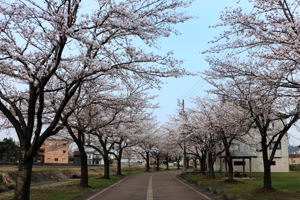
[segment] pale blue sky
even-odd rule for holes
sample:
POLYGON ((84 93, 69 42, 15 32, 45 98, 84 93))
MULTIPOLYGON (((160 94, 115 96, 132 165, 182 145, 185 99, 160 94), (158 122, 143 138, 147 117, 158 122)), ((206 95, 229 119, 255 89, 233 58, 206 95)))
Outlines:
MULTIPOLYGON (((173 35, 168 38, 164 38, 160 40, 158 45, 161 47, 161 51, 165 52, 173 50, 176 58, 184 61, 183 66, 186 70, 193 72, 201 72, 209 67, 205 60, 205 55, 200 53, 209 48, 208 40, 209 42, 211 40, 223 30, 209 28, 209 26, 217 24, 222 10, 226 7, 236 7, 236 0, 195 0, 191 7, 186 9, 186 13, 195 17, 187 22, 176 26, 177 29, 182 35, 173 35)), ((190 100, 193 97, 206 95, 205 91, 209 86, 206 82, 199 77, 186 77, 176 79, 172 78, 162 80, 166 83, 162 86, 161 90, 152 92, 154 94, 159 96, 153 101, 159 104, 160 108, 155 111, 158 121, 161 123, 168 121, 168 116, 176 113, 177 107, 177 99, 185 99, 186 107, 192 107, 190 100)), ((290 144, 300 144, 300 133, 294 130, 291 131, 293 136, 290 140, 290 144)), ((15 138, 14 134, 7 130, 4 134, 0 134, 0 139, 11 135, 15 138)))
MULTIPOLYGON (((209 48, 209 41, 222 32, 222 29, 217 29, 209 28, 209 26, 214 25, 220 22, 219 17, 222 11, 227 7, 237 7, 236 0, 195 0, 195 1, 190 8, 186 9, 188 15, 196 16, 195 18, 183 24, 180 24, 176 26, 181 35, 174 35, 168 38, 165 38, 159 41, 161 48, 166 51, 173 50, 176 58, 184 61, 183 66, 186 70, 193 72, 201 72, 208 68, 208 65, 205 60, 206 55, 201 53, 209 48)), ((178 108, 177 103, 177 99, 184 99, 185 101, 186 107, 192 107, 191 98, 198 96, 205 96, 207 95, 205 91, 211 86, 199 77, 186 77, 176 79, 172 78, 168 79, 163 79, 165 83, 159 91, 153 92, 159 96, 153 101, 159 104, 160 108, 156 109, 154 113, 160 123, 164 123, 168 121, 170 115, 176 114, 178 108)), ((300 145, 300 137, 299 130, 292 128, 289 132, 289 141, 291 145, 300 145)), ((244 6, 245 6, 247 2, 243 0, 244 6)))
MULTIPOLYGON (((210 28, 209 26, 217 24, 219 22, 219 17, 222 10, 226 7, 236 6, 235 1, 233 0, 195 0, 191 7, 186 9, 188 15, 194 16, 195 18, 183 24, 176 25, 177 30, 182 34, 180 35, 173 35, 169 38, 165 38, 159 41, 162 49, 166 51, 170 50, 174 50, 175 56, 176 58, 184 61, 183 66, 186 70, 193 72, 201 72, 209 67, 205 60, 206 55, 201 53, 209 48, 208 42, 218 35, 223 30, 210 28)), ((198 76, 194 77, 188 77, 175 79, 171 78, 169 79, 164 79, 165 84, 162 87, 160 91, 153 92, 159 96, 154 102, 159 103, 160 108, 155 111, 158 121, 162 123, 168 121, 168 115, 176 113, 177 105, 177 99, 185 99, 186 105, 187 107, 192 106, 189 100, 193 97, 206 95, 205 91, 210 86, 198 76)))

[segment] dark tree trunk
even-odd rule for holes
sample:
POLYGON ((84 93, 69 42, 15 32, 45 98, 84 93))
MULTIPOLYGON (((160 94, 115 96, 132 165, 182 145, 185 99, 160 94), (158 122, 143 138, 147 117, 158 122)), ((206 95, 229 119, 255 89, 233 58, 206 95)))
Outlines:
POLYGON ((186 168, 189 169, 190 167, 189 162, 190 160, 187 156, 186 159, 186 168))
POLYGON ((121 164, 121 158, 117 158, 117 175, 121 176, 122 175, 121 164))
POLYGON ((232 159, 233 158, 230 157, 226 158, 226 162, 228 166, 228 179, 229 181, 233 181, 234 173, 232 159))
POLYGON ((146 152, 146 172, 149 172, 150 170, 150 156, 149 152, 146 152))
POLYGON ((207 173, 208 178, 215 178, 214 170, 214 166, 213 166, 214 164, 213 157, 212 153, 208 153, 208 170, 209 168, 208 175, 207 173))
POLYGON ((87 156, 85 151, 83 147, 81 148, 79 148, 80 154, 81 171, 80 184, 81 187, 89 187, 88 182, 88 171, 87 156))
POLYGON ((83 187, 89 187, 88 182, 88 170, 87 157, 84 146, 85 142, 85 137, 84 133, 81 129, 77 129, 77 137, 68 123, 68 118, 66 118, 62 120, 64 124, 67 129, 69 134, 72 138, 73 140, 76 144, 78 148, 80 155, 80 165, 81 169, 80 182, 80 186, 83 187))
POLYGON ((230 148, 226 141, 224 145, 225 147, 225 157, 226 163, 228 166, 228 181, 233 181, 234 172, 233 167, 232 159, 230 153, 230 149, 228 148, 230 148))
POLYGON ((200 167, 201 168, 200 171, 201 173, 205 174, 206 170, 206 157, 204 154, 200 159, 199 157, 200 167))
POLYGON ((150 170, 150 157, 149 152, 146 152, 146 171, 149 172, 150 170))
POLYGON ((178 159, 177 162, 177 169, 180 169, 180 159, 178 159))
POLYGON ((165 157, 166 161, 166 169, 169 170, 169 157, 167 156, 165 157))
POLYGON ((122 146, 122 144, 124 140, 122 137, 118 143, 117 142, 118 146, 118 151, 116 155, 115 153, 115 157, 117 161, 117 174, 118 176, 122 176, 122 166, 121 159, 122 161, 123 149, 126 148, 122 146))
POLYGON ((269 162, 268 160, 266 164, 264 161, 264 184, 263 189, 268 190, 273 190, 271 176, 271 167, 269 163, 269 162))
POLYGON ((156 158, 156 171, 159 171, 160 169, 160 159, 158 155, 156 158))
POLYGON ((33 156, 28 157, 25 155, 25 151, 22 151, 21 153, 18 169, 16 180, 16 186, 15 191, 14 200, 29 200, 30 198, 30 189, 32 172, 33 160, 33 156))
POLYGON ((104 171, 103 178, 106 179, 110 179, 110 166, 109 159, 108 155, 104 155, 106 156, 103 156, 104 164, 104 171))
POLYGON ((193 158, 194 168, 197 169, 197 159, 195 158, 194 160, 193 158))
POLYGON ((118 153, 117 162, 117 175, 121 176, 122 174, 122 163, 121 163, 123 152, 123 150, 124 149, 120 148, 118 153))
POLYGON ((271 164, 269 160, 268 153, 267 139, 266 137, 262 137, 262 151, 263 155, 264 173, 264 182, 263 189, 268 190, 273 190, 271 176, 271 164))

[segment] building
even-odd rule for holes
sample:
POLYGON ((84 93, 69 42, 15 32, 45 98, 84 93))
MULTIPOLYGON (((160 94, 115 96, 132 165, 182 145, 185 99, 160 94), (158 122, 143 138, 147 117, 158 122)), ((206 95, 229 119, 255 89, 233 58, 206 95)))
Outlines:
MULTIPOLYGON (((238 141, 234 141, 234 143, 230 149, 233 161, 234 172, 264 172, 262 150, 261 152, 260 144, 259 135, 253 131, 252 136, 245 140, 247 144, 238 141)), ((288 138, 286 134, 282 139, 280 144, 277 148, 273 162, 271 168, 271 172, 289 172, 289 169, 288 138)), ((227 172, 227 165, 225 161, 225 155, 224 153, 217 158, 215 165, 215 170, 223 172, 227 172)), ((270 156, 272 150, 274 146, 272 142, 269 147, 269 151, 268 152, 270 156)), ((276 129, 275 125, 271 125, 276 129)))
POLYGON ((296 153, 297 154, 289 154, 289 164, 292 165, 300 165, 300 154, 296 153))
POLYGON ((101 156, 99 152, 95 151, 89 151, 91 152, 86 152, 87 156, 87 161, 88 165, 102 165, 104 164, 101 156))
POLYGON ((69 140, 55 139, 47 139, 42 146, 39 151, 41 155, 44 154, 44 163, 47 164, 68 164, 69 162, 69 140))
MULTIPOLYGON (((87 164, 90 165, 102 165, 104 164, 103 161, 102 157, 99 152, 93 151, 88 149, 88 151, 86 151, 87 157, 87 164)), ((71 159, 73 164, 76 165, 80 165, 80 152, 78 150, 73 152, 73 155, 71 159)))

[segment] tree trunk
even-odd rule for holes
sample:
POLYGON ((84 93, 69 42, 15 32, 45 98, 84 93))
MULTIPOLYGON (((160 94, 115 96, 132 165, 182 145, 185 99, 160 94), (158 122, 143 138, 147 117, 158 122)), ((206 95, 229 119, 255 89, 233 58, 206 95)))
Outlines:
POLYGON ((212 153, 208 153, 208 166, 209 170, 207 175, 209 179, 210 178, 215 178, 214 169, 214 164, 213 157, 212 153))
POLYGON ((273 190, 271 176, 271 165, 270 167, 269 161, 267 161, 266 165, 264 161, 264 184, 263 189, 268 190, 273 190))
POLYGON ((160 169, 160 159, 158 155, 156 158, 156 171, 159 171, 160 169))
POLYGON ((88 182, 88 171, 87 156, 85 151, 83 151, 85 150, 81 148, 79 149, 80 151, 80 157, 81 169, 80 186, 83 187, 89 187, 88 182))
POLYGON ((150 157, 149 152, 146 152, 146 171, 149 172, 150 170, 150 157))
POLYGON ((189 162, 190 160, 187 156, 186 159, 186 168, 189 169, 190 167, 189 162))
POLYGON ((103 178, 106 179, 110 179, 110 170, 109 172, 110 165, 108 155, 106 155, 103 157, 104 163, 104 171, 103 178))
POLYGON ((16 185, 14 197, 14 200, 29 200, 30 198, 30 189, 32 172, 33 160, 33 156, 28 157, 25 155, 25 151, 22 151, 21 154, 19 164, 16 181, 16 185))
POLYGON ((264 182, 263 189, 268 190, 273 190, 271 176, 271 164, 268 157, 268 153, 267 138, 262 136, 262 151, 263 155, 264 173, 264 182))
POLYGON ((121 164, 121 159, 119 158, 117 158, 117 175, 121 176, 122 175, 121 164))
POLYGON ((228 165, 228 180, 229 182, 233 181, 234 172, 233 171, 233 166, 232 159, 230 153, 230 149, 228 148, 230 148, 226 141, 225 145, 224 143, 225 149, 225 157, 226 163, 224 163, 228 165))
POLYGON ((229 181, 233 181, 234 174, 233 167, 232 159, 233 158, 229 157, 227 159, 226 157, 226 162, 228 166, 228 179, 229 181))
POLYGON ((178 159, 177 162, 177 169, 180 169, 180 159, 178 159))
POLYGON ((122 174, 122 165, 121 161, 123 152, 122 148, 120 148, 118 157, 117 158, 117 175, 121 176, 122 174))
POLYGON ((166 169, 169 170, 169 158, 170 157, 166 156, 166 169))
POLYGON ((202 158, 199 158, 200 166, 201 167, 200 172, 204 174, 205 174, 206 170, 206 156, 203 155, 202 158))
POLYGON ((197 159, 195 158, 194 160, 193 158, 194 168, 197 169, 197 159))

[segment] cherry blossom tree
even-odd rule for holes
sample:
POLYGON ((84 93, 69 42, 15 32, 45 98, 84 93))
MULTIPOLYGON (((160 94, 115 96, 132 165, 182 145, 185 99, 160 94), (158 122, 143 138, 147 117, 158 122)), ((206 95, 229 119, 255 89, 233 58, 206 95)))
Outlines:
POLYGON ((159 77, 179 76, 186 72, 178 67, 179 63, 168 55, 160 56, 145 51, 135 46, 137 39, 152 48, 159 37, 166 37, 175 32, 172 25, 186 21, 189 17, 176 11, 175 9, 189 5, 189 1, 174 0, 174 1, 151 0, 133 1, 129 0, 115 1, 93 1, 88 4, 93 5, 91 9, 84 9, 87 3, 77 0, 55 1, 41 1, 37 2, 32 0, 18 1, 13 1, 0 0, 0 64, 1 68, 0 77, 0 110, 8 121, 12 124, 18 136, 21 147, 21 152, 15 194, 15 199, 29 199, 33 157, 48 136, 54 135, 62 129, 59 123, 62 112, 83 81, 109 74, 114 76, 125 77, 130 74, 134 74, 148 81, 154 86, 160 82, 159 77), (48 94, 62 90, 64 95, 57 104, 57 112, 50 114, 45 111, 48 94), (48 121, 46 126, 44 119, 46 115, 48 121))
POLYGON ((235 59, 231 60, 212 62, 212 69, 206 72, 208 78, 206 79, 216 87, 212 92, 216 93, 224 100, 232 103, 242 108, 249 114, 258 134, 260 135, 260 140, 263 158, 264 168, 264 184, 263 188, 266 190, 272 190, 271 173, 271 164, 274 158, 278 146, 282 139, 287 133, 287 132, 300 117, 299 97, 281 87, 281 84, 266 84, 265 80, 256 77, 248 76, 248 73, 241 73, 242 71, 235 73, 234 70, 229 71, 230 67, 234 69, 238 66, 244 70, 248 69, 250 71, 256 69, 257 65, 252 65, 251 61, 247 62, 248 68, 243 68, 247 63, 239 62, 235 59), (276 128, 270 128, 272 123, 277 123, 276 128), (268 149, 272 143, 274 145, 273 149, 268 152, 268 149))
POLYGON ((229 8, 224 11, 221 16, 222 22, 215 27, 225 27, 226 31, 221 34, 212 42, 215 45, 207 52, 214 53, 225 53, 222 59, 215 55, 207 59, 212 69, 207 73, 209 81, 220 91, 216 93, 240 106, 249 112, 256 127, 261 137, 262 150, 264 162, 264 189, 269 190, 273 190, 271 179, 270 166, 281 139, 289 129, 299 118, 299 77, 299 41, 299 11, 298 2, 293 0, 268 0, 266 1, 258 0, 256 1, 248 1, 248 5, 252 6, 250 10, 241 6, 237 8, 229 8), (275 121, 281 125, 275 129, 270 130, 270 126, 275 121), (268 146, 275 141, 275 146, 271 151, 269 156, 268 152, 268 146))
POLYGON ((183 152, 182 146, 182 142, 177 126, 177 124, 168 122, 169 123, 164 124, 163 127, 165 136, 164 143, 165 143, 164 148, 163 150, 166 158, 167 170, 168 168, 169 160, 171 159, 177 162, 177 169, 180 169, 180 161, 182 160, 183 152))
POLYGON ((169 132, 163 126, 159 129, 163 130, 163 132, 161 136, 159 137, 161 142, 161 148, 162 156, 163 156, 167 171, 168 170, 170 169, 169 166, 170 161, 175 161, 179 160, 180 162, 181 158, 182 152, 181 152, 177 142, 173 136, 174 135, 169 134, 169 132))
POLYGON ((160 170, 160 166, 161 158, 163 154, 163 137, 160 133, 156 132, 152 139, 153 139, 153 143, 154 145, 151 151, 151 154, 154 159, 155 159, 156 167, 155 166, 156 171, 159 171, 160 170))
POLYGON ((221 151, 225 153, 225 160, 228 166, 228 181, 233 182, 233 166, 231 154, 230 149, 233 143, 237 141, 244 142, 245 135, 248 135, 249 131, 252 127, 253 122, 250 118, 250 116, 248 112, 240 107, 236 105, 231 103, 218 100, 214 100, 212 99, 204 101, 199 98, 195 101, 197 102, 197 107, 195 111, 196 113, 204 109, 208 111, 206 119, 208 123, 206 124, 207 128, 216 133, 217 139, 221 141, 222 144, 221 151))
POLYGON ((138 112, 136 110, 132 111, 128 111, 121 117, 122 119, 122 123, 117 124, 114 129, 115 133, 113 141, 114 141, 114 148, 112 152, 109 152, 113 155, 114 155, 117 161, 117 175, 122 175, 122 170, 121 161, 123 156, 123 152, 128 148, 135 147, 139 144, 138 143, 137 139, 142 130, 140 126, 143 122, 149 118, 147 114, 143 111, 140 111, 143 109, 139 107, 138 112))
POLYGON ((156 122, 152 119, 151 120, 145 121, 143 122, 142 127, 143 128, 141 133, 137 139, 138 145, 137 151, 142 157, 145 161, 145 167, 147 172, 151 171, 150 170, 150 163, 151 153, 154 149, 156 144, 156 140, 157 136, 156 137, 157 130, 157 126, 156 122))
MULTIPOLYGON (((80 154, 81 177, 80 182, 80 187, 89 187, 88 182, 88 172, 87 155, 85 150, 86 140, 87 134, 92 130, 90 126, 92 118, 97 117, 97 112, 91 112, 91 106, 93 107, 94 104, 98 104, 107 105, 111 100, 110 95, 106 94, 116 91, 118 87, 112 83, 107 80, 102 80, 97 79, 95 80, 91 80, 82 84, 77 91, 64 110, 61 116, 61 123, 65 128, 68 134, 63 133, 65 132, 59 133, 66 137, 71 138, 76 144, 80 154)), ((55 108, 55 105, 52 106, 55 108)))
POLYGON ((199 160, 200 168, 200 172, 204 174, 206 173, 207 167, 206 159, 207 157, 207 149, 203 139, 202 132, 199 132, 199 130, 195 129, 194 128, 193 133, 189 138, 188 146, 187 150, 187 154, 191 155, 199 160))
MULTIPOLYGON (((118 114, 124 109, 117 106, 116 107, 108 108, 101 109, 97 108, 98 112, 91 125, 91 130, 89 133, 89 138, 87 142, 87 146, 94 149, 95 150, 100 153, 100 154, 103 158, 104 164, 104 171, 103 178, 108 179, 110 178, 110 155, 114 148, 115 143, 114 136, 115 133, 113 129, 114 125, 121 123, 118 119, 118 114)), ((93 110, 97 109, 94 106, 93 110)))
POLYGON ((134 92, 130 91, 126 94, 122 93, 119 94, 115 97, 110 99, 109 104, 98 104, 91 106, 92 111, 89 112, 96 113, 91 115, 92 117, 91 122, 89 128, 89 140, 87 146, 92 148, 97 151, 102 155, 104 162, 104 178, 109 179, 110 177, 110 172, 109 167, 111 154, 115 155, 118 161, 118 172, 121 173, 121 161, 122 155, 124 148, 129 147, 129 134, 124 133, 125 127, 129 128, 129 125, 137 122, 139 120, 137 118, 142 116, 141 113, 147 104, 147 97, 141 96, 140 91, 133 88, 134 92))
POLYGON ((199 103, 201 106, 196 110, 191 110, 189 116, 187 127, 190 129, 190 133, 188 137, 191 141, 190 145, 195 145, 195 149, 199 156, 201 155, 202 163, 200 162, 203 168, 205 168, 204 163, 204 158, 206 158, 206 165, 208 169, 207 176, 209 178, 215 178, 214 167, 214 163, 217 156, 222 152, 222 148, 220 140, 219 140, 217 132, 211 126, 215 121, 212 120, 214 116, 210 106, 208 102, 204 103, 199 103))

